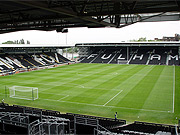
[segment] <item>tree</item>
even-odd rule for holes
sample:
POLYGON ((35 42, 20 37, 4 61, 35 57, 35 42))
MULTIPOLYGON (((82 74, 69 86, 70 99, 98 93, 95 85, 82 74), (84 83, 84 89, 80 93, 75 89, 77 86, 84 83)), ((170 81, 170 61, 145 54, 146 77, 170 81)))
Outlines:
POLYGON ((147 40, 146 37, 142 37, 140 38, 136 40, 137 39, 129 40, 131 42, 156 42, 161 40, 154 40, 156 39, 152 40, 152 39, 147 40))
POLYGON ((25 44, 24 39, 21 39, 19 42, 19 44, 25 44))
POLYGON ((138 39, 138 42, 143 42, 147 41, 146 37, 142 37, 138 39))
POLYGON ((30 44, 30 42, 31 41, 27 40, 27 44, 30 44))
MULTIPOLYGON (((67 52, 70 53, 74 53, 72 52, 77 53, 78 52, 78 48, 76 47, 72 47, 74 48, 67 48, 67 52)), ((66 49, 63 49, 63 52, 66 52, 66 49)))
POLYGON ((135 39, 129 41, 131 42, 146 42, 147 41, 146 37, 142 37, 137 40, 135 39))
MULTIPOLYGON (((4 44, 25 44, 25 40, 23 39, 19 40, 9 41, 11 40, 1 43, 4 44)), ((27 39, 26 44, 30 44, 30 41, 28 40, 27 39)))
POLYGON ((3 42, 2 44, 16 44, 12 41, 5 41, 7 42, 3 42))
POLYGON ((15 39, 14 44, 18 44, 19 43, 17 39, 16 41, 15 39))

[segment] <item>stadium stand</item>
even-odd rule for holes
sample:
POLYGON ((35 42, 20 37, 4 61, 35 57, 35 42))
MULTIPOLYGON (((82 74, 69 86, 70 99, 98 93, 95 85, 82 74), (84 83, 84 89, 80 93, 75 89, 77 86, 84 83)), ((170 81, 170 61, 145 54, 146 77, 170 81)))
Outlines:
POLYGON ((91 52, 87 58, 84 57, 84 60, 83 57, 81 62, 84 63, 92 63, 92 61, 94 61, 98 56, 99 55, 101 54, 102 50, 97 48, 97 50, 96 48, 93 52, 92 50, 92 54, 91 52))
MULTIPOLYGON (((180 132, 176 126, 159 124, 142 122, 135 121, 134 123, 130 124, 126 124, 126 120, 124 120, 92 116, 79 114, 67 113, 61 113, 57 111, 48 110, 23 106, 15 105, 9 105, 1 102, 0 107, 0 134, 63 134, 91 134, 110 135, 133 134, 142 135, 147 134, 153 134, 157 135, 162 134, 167 135, 171 134, 175 134, 176 128, 180 132)), ((163 47, 165 46, 146 46, 109 46, 103 47, 96 46, 98 47, 89 47, 88 54, 86 49, 85 53, 80 59, 82 63, 96 63, 119 64, 136 64, 159 65, 180 65, 179 56, 179 47, 173 46, 163 47)), ((28 67, 32 68, 37 68, 49 66, 53 66, 59 64, 67 63, 70 61, 55 51, 44 51, 33 53, 20 53, 20 51, 16 52, 16 51, 9 53, 0 53, 0 71, 2 72, 6 71, 11 72, 22 71, 28 69, 28 67)))
MULTIPOLYGON (((86 52, 86 55, 83 55, 81 51, 81 53, 79 61, 82 63, 97 63, 116 64, 137 64, 156 65, 180 65, 180 61, 179 58, 180 54, 179 47, 179 41, 177 45, 178 46, 167 46, 163 45, 149 46, 143 46, 131 45, 133 46, 122 45, 120 44, 119 46, 111 45, 108 46, 107 44, 105 47, 103 43, 101 48, 100 45, 89 47, 91 45, 88 45, 89 51, 89 53, 86 52)), ((75 46, 80 47, 82 46, 80 45, 76 44, 78 45, 75 46)), ((85 46, 85 45, 83 46, 84 48, 85 46)))
POLYGON ((175 129, 176 127, 175 126, 167 125, 159 124, 151 123, 141 122, 135 121, 134 123, 127 125, 115 128, 112 130, 113 132, 125 134, 139 134, 137 135, 144 134, 160 134, 160 133, 164 135, 176 134, 175 133, 176 129, 175 129))
POLYGON ((146 64, 148 59, 148 56, 150 52, 150 49, 145 50, 143 49, 136 49, 138 50, 131 51, 131 56, 129 62, 130 60, 129 64, 146 64))
POLYGON ((34 45, 14 44, 7 44, 5 45, 1 45, 0 48, 0 76, 2 76, 16 73, 29 71, 34 70, 42 69, 46 68, 50 68, 60 66, 65 64, 69 64, 74 63, 74 62, 66 58, 60 54, 59 53, 63 51, 61 49, 73 47, 71 46, 65 46, 53 45, 55 46, 47 45, 34 45))
POLYGON ((31 54, 33 53, 27 54, 0 54, 0 72, 6 72, 20 70, 22 69, 42 67, 45 66, 61 64, 70 62, 71 61, 61 55, 55 52, 50 52, 48 53, 41 53, 31 54))
POLYGON ((152 54, 151 52, 151 55, 150 60, 148 64, 151 65, 165 65, 166 63, 167 54, 165 54, 165 51, 167 50, 155 49, 154 50, 152 54))
POLYGON ((169 65, 180 65, 180 61, 177 59, 179 59, 178 55, 179 56, 178 54, 177 56, 178 50, 176 50, 172 49, 174 50, 170 50, 166 53, 168 54, 167 59, 168 66, 169 65))
POLYGON ((35 66, 39 66, 41 64, 39 63, 35 60, 32 58, 30 54, 21 54, 21 57, 27 62, 32 66, 30 67, 35 66))
MULTIPOLYGON (((93 134, 94 130, 97 126, 102 126, 105 128, 109 128, 113 126, 115 127, 120 126, 127 123, 126 122, 125 120, 116 120, 108 118, 98 117, 85 115, 75 114, 70 113, 62 114, 60 112, 48 110, 41 109, 29 107, 22 106, 16 105, 11 106, 7 104, 2 104, 1 102, 0 107, 0 116, 5 115, 5 117, 9 116, 9 117, 14 116, 17 114, 19 116, 28 116, 28 119, 29 123, 24 123, 27 124, 32 123, 38 119, 40 122, 42 119, 49 118, 61 118, 61 120, 63 120, 67 122, 63 129, 66 130, 62 132, 66 133, 75 132, 78 134, 93 134)), ((13 119, 9 119, 9 121, 8 125, 10 125, 12 130, 8 130, 8 128, 6 128, 0 129, 0 133, 9 133, 16 134, 16 133, 20 134, 24 133, 23 134, 27 133, 27 127, 22 127, 24 128, 26 128, 26 130, 22 130, 22 132, 16 132, 15 128, 17 127, 20 128, 21 126, 18 125, 13 123, 14 122, 13 119)), ((4 123, 3 120, 4 120, 3 117, 0 117, 0 124, 4 125, 2 126, 7 126, 7 122, 4 123)))
POLYGON ((179 127, 169 125, 157 124, 153 123, 149 123, 136 121, 131 124, 126 124, 126 121, 124 120, 100 117, 85 115, 69 113, 63 114, 57 111, 48 110, 16 105, 9 105, 5 103, 0 103, 0 134, 58 134, 56 133, 65 134, 90 134, 109 135, 113 135, 134 134, 138 135, 153 134, 158 135, 162 134, 165 135, 176 134, 176 127, 179 133, 179 127))
POLYGON ((25 59, 24 59, 23 55, 13 55, 13 57, 15 57, 18 61, 22 63, 22 65, 26 66, 24 67, 29 67, 29 66, 32 67, 30 66, 34 66, 30 63, 25 59))
POLYGON ((117 62, 117 58, 119 57, 122 50, 122 49, 118 50, 114 50, 113 54, 114 52, 114 55, 110 61, 109 60, 108 64, 116 64, 117 62))

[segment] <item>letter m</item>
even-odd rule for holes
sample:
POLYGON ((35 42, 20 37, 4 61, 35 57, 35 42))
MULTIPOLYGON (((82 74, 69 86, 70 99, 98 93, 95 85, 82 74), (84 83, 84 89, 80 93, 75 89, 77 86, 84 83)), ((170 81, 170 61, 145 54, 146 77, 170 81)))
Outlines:
POLYGON ((173 56, 169 55, 169 60, 174 59, 178 60, 178 55, 173 56))

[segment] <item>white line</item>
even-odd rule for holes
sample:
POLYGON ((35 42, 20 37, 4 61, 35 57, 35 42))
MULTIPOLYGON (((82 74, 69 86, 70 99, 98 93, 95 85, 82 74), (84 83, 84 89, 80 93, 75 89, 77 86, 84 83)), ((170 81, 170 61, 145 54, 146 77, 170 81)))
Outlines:
POLYGON ((80 86, 82 88, 86 88, 82 85, 77 85, 80 86))
POLYGON ((166 112, 171 113, 168 111, 162 111, 156 110, 142 109, 130 108, 126 107, 122 107, 110 106, 104 106, 107 107, 117 108, 126 109, 135 110, 146 111, 159 112, 166 112))
POLYGON ((124 107, 108 106, 106 106, 94 104, 81 103, 77 102, 63 101, 56 100, 50 99, 42 99, 40 100, 45 100, 59 102, 67 103, 74 104, 87 105, 91 106, 95 106, 98 107, 96 106, 101 107, 105 107, 109 108, 107 107, 112 108, 118 108, 122 109, 135 110, 145 111, 152 112, 161 112, 165 113, 163 112, 168 113, 172 113, 169 111, 165 111, 155 110, 141 109, 132 108, 124 107))
POLYGON ((58 95, 66 96, 68 94, 62 94, 52 93, 44 92, 40 91, 39 93, 47 94, 58 95))
POLYGON ((173 79, 173 108, 172 112, 174 113, 174 109, 175 101, 175 66, 174 66, 173 79))
POLYGON ((153 66, 154 65, 150 65, 150 70, 153 66))
POLYGON ((62 99, 56 100, 59 101, 69 96, 70 95, 65 95, 67 96, 60 98, 62 99))
POLYGON ((105 106, 106 105, 111 101, 123 91, 122 89, 119 93, 118 93, 108 101, 102 106, 105 106))

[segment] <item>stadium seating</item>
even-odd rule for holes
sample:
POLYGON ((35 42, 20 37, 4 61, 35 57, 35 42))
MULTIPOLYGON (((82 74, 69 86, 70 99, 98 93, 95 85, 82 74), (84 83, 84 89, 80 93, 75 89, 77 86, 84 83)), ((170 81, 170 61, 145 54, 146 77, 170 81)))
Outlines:
POLYGON ((70 60, 63 56, 58 53, 57 52, 57 57, 58 55, 59 59, 61 59, 63 63, 69 62, 70 60))
POLYGON ((23 69, 36 67, 40 67, 44 66, 57 64, 66 63, 70 62, 71 61, 61 55, 55 52, 49 52, 47 53, 41 53, 33 54, 35 53, 27 54, 0 54, 0 72, 12 71, 16 71, 18 69, 23 69))
POLYGON ((107 63, 111 64, 117 64, 117 60, 123 50, 121 49, 117 50, 112 50, 114 51, 114 55, 112 59, 107 63))
POLYGON ((98 56, 98 57, 95 58, 97 59, 93 59, 95 60, 91 62, 93 63, 108 63, 110 60, 111 59, 113 58, 114 54, 112 50, 101 50, 101 51, 98 56))
POLYGON ((164 50, 156 49, 154 53, 151 54, 151 59, 150 57, 149 65, 165 65, 166 63, 167 54, 164 53, 167 51, 164 50))
POLYGON ((117 64, 137 64, 156 65, 180 65, 179 55, 178 52, 178 48, 164 47, 132 47, 132 46, 127 49, 127 47, 103 47, 103 49, 102 49, 99 47, 93 47, 92 50, 89 51, 89 55, 81 57, 79 60, 82 63, 98 63, 117 64))
POLYGON ((42 54, 29 54, 31 55, 26 55, 25 59, 29 61, 29 62, 33 64, 34 67, 34 65, 37 66, 43 66, 51 64, 50 63, 42 58, 41 55, 42 54))
MULTIPOLYGON (((28 130, 26 126, 26 122, 27 121, 22 121, 22 123, 20 123, 14 119, 7 119, 7 118, 12 115, 22 116, 21 119, 24 116, 30 118, 28 119, 29 123, 32 123, 36 121, 36 120, 40 120, 46 118, 57 118, 55 119, 61 118, 65 120, 64 133, 68 133, 72 134, 76 131, 77 134, 93 134, 95 130, 94 129, 98 127, 99 132, 102 128, 107 130, 100 132, 103 134, 112 134, 116 135, 121 134, 137 135, 152 134, 163 134, 168 135, 177 133, 176 132, 176 126, 159 124, 142 122, 136 121, 134 123, 130 124, 126 124, 126 120, 117 120, 109 118, 91 116, 87 115, 75 114, 71 113, 61 114, 60 112, 56 111, 47 110, 36 108, 28 107, 24 106, 14 105, 11 106, 5 103, 4 104, 0 103, 0 115, 5 114, 11 114, 6 117, 0 117, 0 134, 27 134, 28 130), (98 126, 94 126, 94 121, 97 121, 98 126), (7 121, 4 124, 3 121, 7 121), (76 120, 80 120, 79 122, 76 120), (24 124, 25 126, 21 126, 24 124)), ((179 133, 180 131, 179 126, 177 129, 179 133)), ((52 127, 53 132, 56 130, 52 127)), ((14 118, 16 117, 11 117, 14 118)))
POLYGON ((48 134, 48 133, 52 134, 56 134, 61 131, 61 133, 69 133, 69 120, 61 117, 57 117, 59 113, 58 111, 58 113, 54 111, 43 110, 36 108, 27 107, 23 106, 18 106, 16 105, 10 106, 7 104, 2 104, 1 102, 0 107, 0 134, 44 134, 48 134), (44 115, 44 112, 54 112, 52 113, 48 113, 48 115, 44 115), (55 129, 53 125, 57 126, 56 127, 55 129), (38 129, 40 128, 40 125, 42 129, 38 129), (57 130, 57 127, 61 127, 59 128, 57 130), (32 131, 31 132, 31 133, 28 132, 32 131), (44 131, 41 130, 43 129, 44 131))
POLYGON ((168 65, 180 65, 179 57, 180 56, 176 54, 178 54, 178 50, 170 50, 166 53, 168 54, 167 60, 168 58, 168 65))
POLYGON ((23 55, 15 55, 13 56, 17 58, 16 59, 20 61, 22 64, 23 65, 26 67, 32 67, 33 65, 28 62, 28 61, 24 59, 23 55))
POLYGON ((146 64, 147 62, 150 50, 148 48, 147 50, 141 49, 136 49, 138 50, 131 51, 131 56, 129 62, 130 60, 129 64, 146 64))
POLYGON ((97 56, 101 54, 102 50, 103 49, 94 49, 96 50, 92 51, 93 52, 89 54, 89 56, 81 60, 83 61, 80 62, 85 63, 92 63, 93 60, 94 62, 94 60, 97 56))
POLYGON ((128 51, 124 48, 122 48, 120 54, 119 52, 118 57, 116 61, 117 61, 117 64, 127 64, 128 62, 128 58, 129 54, 128 56, 126 52, 128 51))
POLYGON ((151 123, 141 122, 135 121, 134 123, 127 125, 126 125, 119 127, 113 129, 112 131, 117 133, 128 134, 138 134, 136 135, 144 134, 142 135, 147 134, 155 134, 159 133, 170 134, 175 134, 175 126, 167 125, 159 124, 151 123))
POLYGON ((21 66, 15 62, 12 58, 13 57, 11 57, 7 55, 1 55, 0 58, 1 66, 2 64, 4 68, 5 65, 6 69, 5 67, 6 70, 10 69, 15 70, 13 69, 21 68, 21 66))
POLYGON ((57 53, 49 52, 45 52, 44 54, 48 56, 51 60, 53 59, 55 63, 66 63, 70 61, 70 60, 57 53))

